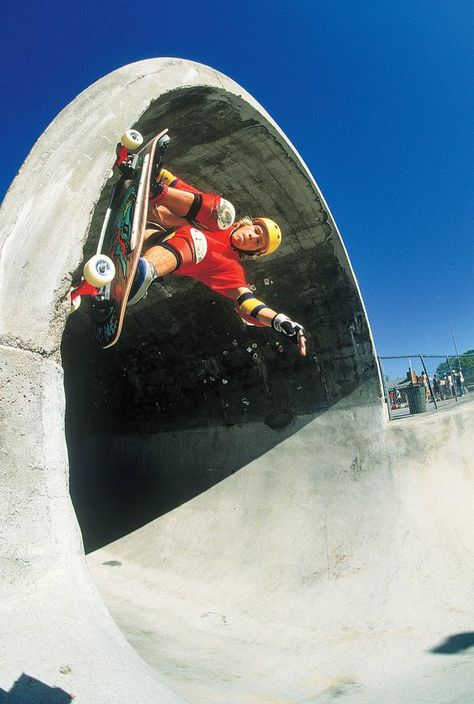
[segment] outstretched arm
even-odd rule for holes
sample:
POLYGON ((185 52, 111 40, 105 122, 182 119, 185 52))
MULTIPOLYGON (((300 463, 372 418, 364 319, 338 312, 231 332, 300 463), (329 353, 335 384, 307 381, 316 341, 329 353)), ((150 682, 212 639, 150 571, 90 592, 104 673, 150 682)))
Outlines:
POLYGON ((245 287, 240 287, 231 292, 237 309, 245 318, 254 319, 262 325, 273 328, 295 342, 298 346, 298 351, 301 356, 306 356, 306 335, 303 326, 292 320, 282 313, 278 313, 257 298, 251 290, 245 287))

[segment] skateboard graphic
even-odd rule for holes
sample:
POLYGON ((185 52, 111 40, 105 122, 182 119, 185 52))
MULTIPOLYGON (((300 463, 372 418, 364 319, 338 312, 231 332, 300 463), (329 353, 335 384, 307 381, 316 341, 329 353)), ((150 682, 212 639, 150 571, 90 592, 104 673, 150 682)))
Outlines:
POLYGON ((119 339, 122 330, 127 303, 143 245, 150 189, 162 166, 162 160, 170 139, 166 128, 139 150, 144 140, 138 131, 132 129, 125 133, 117 147, 117 159, 114 166, 122 173, 112 192, 102 226, 96 253, 84 266, 84 280, 71 290, 71 307, 74 311, 80 306, 81 297, 90 297, 92 301, 90 313, 97 343, 104 349, 113 346, 119 339))

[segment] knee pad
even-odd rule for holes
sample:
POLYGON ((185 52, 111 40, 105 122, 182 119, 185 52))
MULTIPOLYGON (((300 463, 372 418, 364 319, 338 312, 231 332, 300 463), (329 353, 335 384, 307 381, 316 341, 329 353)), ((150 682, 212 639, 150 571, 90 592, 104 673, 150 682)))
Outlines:
POLYGON ((207 241, 205 235, 195 228, 190 228, 189 232, 179 233, 173 233, 167 237, 160 245, 173 253, 177 259, 178 269, 181 265, 192 264, 197 264, 203 260, 207 253, 207 241))
POLYGON ((216 194, 204 193, 195 193, 194 201, 186 216, 186 218, 191 224, 211 230, 219 229, 224 230, 231 226, 235 220, 235 208, 231 203, 220 196, 216 194))

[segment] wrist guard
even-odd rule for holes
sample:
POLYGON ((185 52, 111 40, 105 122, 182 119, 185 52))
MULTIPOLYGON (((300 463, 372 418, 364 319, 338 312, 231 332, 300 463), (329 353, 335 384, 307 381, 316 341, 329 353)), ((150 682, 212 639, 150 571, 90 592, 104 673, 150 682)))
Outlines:
POLYGON ((298 343, 300 337, 306 337, 305 331, 302 325, 289 319, 285 314, 281 313, 275 316, 272 321, 272 326, 276 331, 281 333, 296 343, 298 343))

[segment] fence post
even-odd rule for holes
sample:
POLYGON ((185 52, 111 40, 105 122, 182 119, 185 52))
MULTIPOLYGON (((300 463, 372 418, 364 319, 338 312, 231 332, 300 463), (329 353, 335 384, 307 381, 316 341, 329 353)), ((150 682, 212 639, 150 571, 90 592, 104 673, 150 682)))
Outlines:
POLYGON ((434 405, 436 410, 438 410, 438 408, 433 390, 427 370, 425 364, 424 360, 423 355, 420 355, 420 359, 425 373, 428 381, 428 385, 434 405))
POLYGON ((387 404, 387 405, 389 420, 390 421, 392 420, 392 416, 391 409, 390 399, 384 376, 384 372, 383 368, 382 359, 379 355, 378 357, 380 368, 382 381, 385 397, 387 404))
MULTIPOLYGON (((458 400, 456 388, 456 384, 454 378, 453 380, 453 385, 454 397, 456 401, 457 403, 458 401, 458 400)), ((452 379, 451 369, 451 365, 449 359, 449 357, 446 357, 448 368, 448 373, 451 377, 452 379)))

